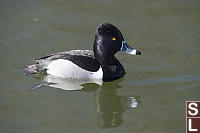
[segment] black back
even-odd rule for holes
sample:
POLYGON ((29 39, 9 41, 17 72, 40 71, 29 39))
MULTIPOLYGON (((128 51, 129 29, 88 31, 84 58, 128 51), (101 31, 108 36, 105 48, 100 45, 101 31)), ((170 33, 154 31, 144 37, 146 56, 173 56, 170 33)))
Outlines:
POLYGON ((68 51, 54 54, 46 56, 36 59, 36 62, 42 63, 40 62, 44 61, 48 62, 49 59, 49 62, 54 61, 52 60, 63 59, 68 60, 72 62, 83 69, 87 70, 88 71, 95 72, 99 70, 100 66, 100 64, 95 60, 94 56, 93 51, 89 50, 70 50, 72 51, 68 51))

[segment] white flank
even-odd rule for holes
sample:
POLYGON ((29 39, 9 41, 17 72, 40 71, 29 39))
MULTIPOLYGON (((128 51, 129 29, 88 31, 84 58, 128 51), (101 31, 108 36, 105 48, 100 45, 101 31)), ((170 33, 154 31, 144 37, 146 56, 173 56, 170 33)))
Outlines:
POLYGON ((91 79, 93 78, 98 79, 102 79, 103 77, 103 72, 101 66, 100 67, 98 71, 96 72, 91 72, 83 69, 78 66, 72 62, 68 60, 60 59, 53 61, 48 65, 47 70, 47 74, 49 74, 57 77, 66 78, 70 78, 87 79, 91 79))

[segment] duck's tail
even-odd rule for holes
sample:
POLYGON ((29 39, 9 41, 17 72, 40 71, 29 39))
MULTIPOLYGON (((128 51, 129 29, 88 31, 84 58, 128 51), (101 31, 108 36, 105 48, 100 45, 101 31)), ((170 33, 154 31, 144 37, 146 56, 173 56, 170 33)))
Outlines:
POLYGON ((23 70, 25 74, 33 74, 42 73, 46 73, 46 71, 47 69, 42 67, 40 64, 31 64, 33 65, 26 66, 23 70))

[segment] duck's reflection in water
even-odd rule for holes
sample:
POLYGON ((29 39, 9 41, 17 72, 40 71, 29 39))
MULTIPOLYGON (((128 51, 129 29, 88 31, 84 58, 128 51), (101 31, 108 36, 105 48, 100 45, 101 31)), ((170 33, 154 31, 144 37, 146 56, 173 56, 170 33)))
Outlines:
POLYGON ((74 79, 63 79, 47 75, 47 76, 44 77, 44 80, 47 85, 51 87, 57 88, 65 90, 84 90, 83 88, 85 87, 83 86, 89 83, 93 83, 99 85, 97 86, 102 86, 103 81, 98 79, 87 79, 83 80, 85 79, 80 80, 74 79))
POLYGON ((69 90, 90 91, 96 91, 95 94, 95 105, 97 113, 98 123, 100 127, 115 127, 120 125, 123 123, 122 114, 127 110, 136 108, 140 102, 141 101, 139 96, 129 95, 130 96, 124 95, 126 96, 117 94, 117 89, 121 88, 122 87, 118 84, 123 80, 123 78, 112 82, 103 82, 100 80, 64 80, 62 79, 49 76, 45 76, 44 79, 47 86, 58 88, 65 90, 69 90))
POLYGON ((119 82, 115 82, 114 86, 112 82, 112 84, 108 83, 103 84, 103 86, 97 89, 95 94, 96 102, 96 106, 98 122, 101 127, 115 127, 120 125, 123 123, 122 114, 128 109, 132 109, 137 107, 140 102, 140 97, 138 96, 121 96, 117 94, 117 90, 115 90, 122 87, 119 85, 119 82))

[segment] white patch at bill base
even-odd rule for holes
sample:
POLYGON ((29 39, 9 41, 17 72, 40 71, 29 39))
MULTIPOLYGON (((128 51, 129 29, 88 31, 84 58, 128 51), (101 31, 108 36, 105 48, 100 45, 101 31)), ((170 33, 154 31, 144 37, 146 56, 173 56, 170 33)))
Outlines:
POLYGON ((129 54, 136 55, 137 50, 133 49, 129 54))

